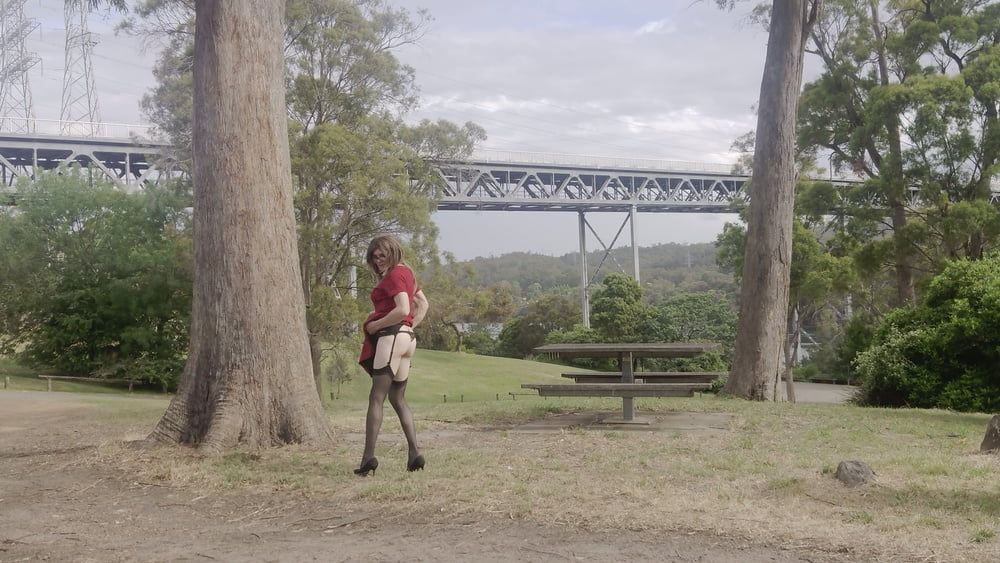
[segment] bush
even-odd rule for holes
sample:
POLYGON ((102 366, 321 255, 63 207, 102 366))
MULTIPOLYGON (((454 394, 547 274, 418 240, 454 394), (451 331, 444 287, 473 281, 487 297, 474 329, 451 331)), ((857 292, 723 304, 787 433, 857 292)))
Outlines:
POLYGON ((996 368, 1000 363, 1000 256, 995 255, 980 261, 956 261, 949 264, 942 273, 933 279, 919 306, 892 311, 875 331, 871 346, 857 356, 854 365, 863 386, 858 402, 867 405, 942 408, 960 411, 993 412, 1000 410, 1000 372, 996 368))
POLYGON ((855 361, 859 354, 871 347, 877 323, 869 317, 862 315, 854 315, 845 327, 844 332, 836 341, 834 356, 831 367, 834 377, 851 381, 859 379, 855 361))
POLYGON ((506 322, 498 338, 498 353, 507 357, 523 358, 533 354, 535 348, 546 343, 546 338, 551 332, 571 329, 581 316, 579 303, 570 297, 557 294, 550 294, 541 297, 528 305, 524 313, 506 322))
POLYGON ((169 387, 175 384, 185 359, 192 288, 192 257, 185 198, 158 188, 130 195, 107 183, 94 182, 71 169, 58 174, 43 174, 37 181, 20 183, 17 213, 0 216, 0 353, 18 352, 21 360, 31 366, 49 368, 65 374, 123 378, 169 387))
POLYGON ((480 355, 494 356, 499 355, 498 350, 498 342, 484 328, 475 328, 464 335, 463 342, 463 346, 468 352, 480 355))

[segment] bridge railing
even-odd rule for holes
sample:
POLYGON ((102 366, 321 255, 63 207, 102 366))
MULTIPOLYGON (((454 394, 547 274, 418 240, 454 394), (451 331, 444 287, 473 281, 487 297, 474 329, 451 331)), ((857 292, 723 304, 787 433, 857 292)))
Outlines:
POLYGON ((648 170, 658 170, 674 172, 687 172, 716 173, 729 175, 733 173, 733 164, 681 161, 638 158, 608 157, 589 155, 516 151, 491 149, 478 149, 471 155, 471 160, 484 163, 562 166, 577 166, 593 168, 648 170))
POLYGON ((150 139, 153 126, 144 124, 133 124, 102 122, 78 121, 0 116, 0 131, 6 132, 87 138, 100 138, 129 139, 138 138, 146 140, 150 139))

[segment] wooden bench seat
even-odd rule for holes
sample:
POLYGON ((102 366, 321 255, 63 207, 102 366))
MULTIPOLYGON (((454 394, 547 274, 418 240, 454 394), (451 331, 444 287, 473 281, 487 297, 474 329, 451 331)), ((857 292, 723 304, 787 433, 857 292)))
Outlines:
POLYGON ((693 396, 694 392, 709 389, 710 383, 586 383, 564 384, 522 384, 521 388, 537 390, 539 395, 545 397, 553 396, 586 397, 680 397, 693 396))
MULTIPOLYGON (((633 378, 649 383, 709 383, 726 375, 726 372, 636 372, 633 378)), ((560 375, 565 378, 569 378, 579 383, 610 383, 621 382, 621 372, 567 372, 560 375)))

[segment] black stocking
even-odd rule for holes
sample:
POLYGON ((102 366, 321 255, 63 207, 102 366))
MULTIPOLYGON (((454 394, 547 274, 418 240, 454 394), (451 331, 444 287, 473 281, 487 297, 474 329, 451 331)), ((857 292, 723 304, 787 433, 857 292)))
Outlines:
POLYGON ((373 457, 377 439, 382 425, 384 401, 392 383, 392 376, 386 373, 373 375, 366 421, 366 427, 365 444, 362 459, 362 463, 373 457))
POLYGON ((406 381, 401 382, 392 382, 388 395, 390 403, 397 415, 408 444, 408 460, 412 460, 420 453, 416 443, 415 427, 411 410, 405 400, 406 381))

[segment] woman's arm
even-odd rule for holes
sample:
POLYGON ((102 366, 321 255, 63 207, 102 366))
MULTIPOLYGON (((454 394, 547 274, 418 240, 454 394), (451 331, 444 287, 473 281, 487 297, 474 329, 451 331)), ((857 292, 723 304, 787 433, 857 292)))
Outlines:
POLYGON ((418 289, 414 298, 414 313, 412 326, 415 327, 421 323, 429 309, 429 303, 423 291, 418 289))
POLYGON ((379 330, 401 322, 410 314, 410 302, 409 295, 405 292, 400 292, 393 296, 395 307, 382 318, 366 323, 365 329, 368 334, 373 334, 379 330))

